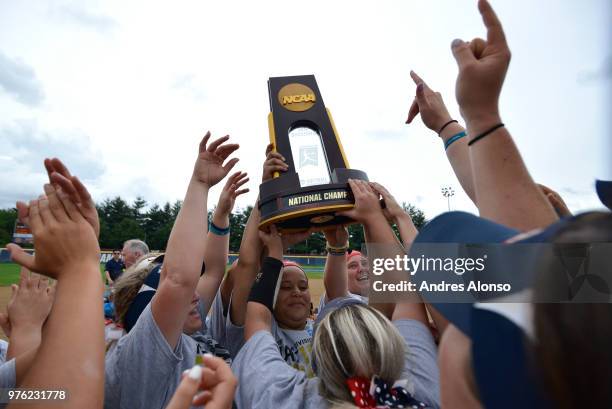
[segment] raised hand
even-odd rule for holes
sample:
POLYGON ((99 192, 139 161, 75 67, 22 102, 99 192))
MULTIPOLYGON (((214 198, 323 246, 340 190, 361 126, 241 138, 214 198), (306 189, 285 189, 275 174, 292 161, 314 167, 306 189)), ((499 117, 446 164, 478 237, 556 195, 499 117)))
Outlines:
POLYGON ((385 208, 383 209, 383 213, 388 221, 392 223, 397 221, 398 219, 407 215, 403 208, 400 206, 396 200, 386 188, 380 184, 375 182, 370 182, 370 185, 376 193, 378 193, 383 199, 385 204, 385 208))
POLYGON ((439 92, 435 92, 413 71, 410 72, 411 77, 417 86, 416 89, 416 96, 410 108, 406 123, 409 124, 420 112, 424 125, 438 134, 442 126, 452 119, 447 109, 439 92))
MULTIPOLYGON (((94 202, 86 187, 82 183, 78 177, 71 175, 66 166, 58 158, 44 159, 44 164, 47 171, 50 183, 54 185, 57 191, 59 187, 66 194, 62 196, 65 200, 71 200, 83 216, 90 224, 94 230, 97 238, 99 237, 100 225, 97 210, 94 202)), ((29 206, 24 202, 18 201, 16 205, 18 212, 18 217, 21 222, 29 226, 29 206)))
POLYGON ((212 135, 208 131, 199 145, 199 154, 194 167, 193 177, 200 182, 210 187, 216 184, 225 177, 238 161, 238 158, 233 158, 224 164, 227 158, 235 151, 239 148, 239 144, 222 144, 229 139, 228 135, 215 140, 207 146, 209 140, 212 135))
POLYGON ((366 181, 350 179, 348 181, 355 199, 355 207, 349 211, 338 212, 339 215, 349 217, 363 224, 370 222, 377 218, 378 215, 384 219, 381 207, 380 208, 379 196, 366 181))
POLYGON ((20 277, 19 284, 13 284, 11 287, 12 293, 6 308, 6 313, 0 314, 0 325, 5 334, 10 338, 13 328, 17 331, 21 329, 25 331, 35 330, 40 331, 45 321, 49 315, 55 294, 55 287, 49 285, 49 279, 36 274, 30 275, 27 269, 22 267, 20 277))
POLYGON ((34 239, 35 252, 34 256, 28 254, 17 245, 12 243, 7 245, 12 260, 32 271, 57 279, 66 274, 79 274, 86 267, 94 265, 98 268, 100 251, 96 235, 90 223, 86 220, 77 207, 63 190, 57 191, 52 185, 46 184, 45 189, 46 196, 38 200, 30 201, 28 218, 34 239))
POLYGON ((485 126, 491 126, 500 122, 498 103, 501 90, 509 64, 511 55, 501 23, 487 0, 479 0, 478 7, 487 31, 487 41, 478 38, 469 43, 456 38, 452 43, 451 48, 458 65, 459 71, 456 83, 456 96, 462 115, 466 121, 477 121, 485 126))
POLYGON ((285 158, 279 153, 273 151, 274 146, 273 144, 269 144, 266 149, 266 159, 263 165, 262 182, 267 180, 272 179, 275 172, 284 172, 288 170, 288 166, 285 162, 285 158))
POLYGON ((249 181, 248 174, 245 172, 237 172, 229 177, 220 195, 217 207, 214 212, 219 212, 224 215, 229 215, 233 209, 237 196, 249 192, 248 188, 242 189, 238 189, 249 181))
POLYGON ((281 238, 283 247, 283 250, 285 250, 292 246, 305 240, 315 231, 311 228, 306 231, 288 233, 290 232, 285 232, 281 234, 281 238))
POLYGON ((343 225, 337 225, 339 226, 334 226, 324 229, 323 232, 327 242, 330 246, 338 248, 343 247, 348 245, 348 241, 349 237, 348 230, 343 225))
POLYGON ((283 247, 282 238, 275 225, 271 225, 268 231, 259 231, 259 236, 262 241, 264 246, 268 248, 268 256, 282 260, 283 251, 283 247))

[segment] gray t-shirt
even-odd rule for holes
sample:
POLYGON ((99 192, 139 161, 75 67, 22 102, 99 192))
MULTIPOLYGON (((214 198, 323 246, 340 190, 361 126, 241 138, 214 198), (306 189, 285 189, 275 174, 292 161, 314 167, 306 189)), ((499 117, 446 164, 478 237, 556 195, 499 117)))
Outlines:
POLYGON ((8 350, 8 342, 4 340, 0 340, 0 363, 4 363, 6 361, 6 357, 8 350))
MULTIPOLYGON (((11 389, 16 387, 16 377, 15 358, 1 364, 0 367, 0 388, 7 389, 11 389)), ((9 403, 0 403, 0 408, 5 408, 9 403)))
MULTIPOLYGON (((311 345, 313 330, 313 321, 307 320, 304 330, 293 330, 280 328, 273 316, 271 331, 277 343, 278 350, 285 361, 291 366, 296 369, 306 372, 308 377, 314 376, 311 366, 311 357, 312 349, 311 345)), ((221 295, 219 291, 213 303, 210 321, 209 334, 221 344, 227 346, 231 357, 235 358, 241 348, 244 344, 244 326, 238 326, 233 323, 231 319, 231 298, 228 307, 224 309, 221 295)))
POLYGON ((288 365, 298 370, 306 373, 307 377, 314 377, 311 361, 312 349, 313 321, 308 319, 304 330, 293 330, 280 328, 274 317, 272 318, 271 333, 276 341, 279 353, 288 365))
MULTIPOLYGON (((110 409, 120 408, 131 409, 141 408, 145 409, 164 408, 168 404, 180 382, 182 372, 195 365, 196 355, 208 352, 223 356, 221 349, 207 333, 205 327, 191 336, 182 333, 173 351, 153 318, 150 302, 130 332, 119 340, 115 348, 106 355, 105 370, 105 408, 110 409)), ((200 315, 204 311, 200 304, 200 315)))
POLYGON ((232 368, 238 379, 238 386, 235 396, 235 402, 238 409, 245 408, 285 409, 302 408, 327 408, 327 403, 318 395, 318 378, 308 378, 305 372, 297 370, 289 366, 280 355, 276 340, 269 331, 258 331, 245 344, 235 359, 232 368))
POLYGON ((16 377, 15 360, 14 358, 10 360, 1 364, 0 367, 0 388, 14 388, 16 385, 16 377))
POLYGON ((216 296, 212 306, 208 330, 211 337, 227 348, 232 359, 236 356, 238 352, 244 343, 244 326, 238 326, 234 324, 231 319, 231 297, 227 307, 224 309, 220 289, 216 296))
MULTIPOLYGON (((238 379, 238 386, 235 399, 238 408, 309 408, 325 408, 329 405, 318 393, 318 378, 307 378, 306 374, 287 366, 278 353, 272 334, 266 331, 258 331, 243 347, 234 361, 232 368, 238 379)), ((413 320, 401 320, 393 322, 408 345, 405 358, 405 369, 401 377, 408 380, 409 388, 415 398, 434 408, 440 408, 439 389, 439 373, 437 365, 437 349, 430 331, 423 323, 413 320)))

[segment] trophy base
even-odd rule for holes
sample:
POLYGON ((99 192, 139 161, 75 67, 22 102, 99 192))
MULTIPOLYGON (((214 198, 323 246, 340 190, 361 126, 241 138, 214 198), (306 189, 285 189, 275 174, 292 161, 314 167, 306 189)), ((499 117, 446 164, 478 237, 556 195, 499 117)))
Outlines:
POLYGON ((368 180, 364 172, 352 169, 336 169, 332 176, 334 183, 304 187, 299 187, 298 174, 285 174, 280 177, 264 182, 260 187, 260 201, 259 208, 261 215, 260 230, 274 223, 280 231, 304 231, 313 227, 320 228, 337 225, 356 223, 350 218, 338 215, 335 213, 352 209, 354 205, 354 198, 347 181, 349 177, 355 179, 368 180), (286 188, 290 186, 294 188, 286 188))

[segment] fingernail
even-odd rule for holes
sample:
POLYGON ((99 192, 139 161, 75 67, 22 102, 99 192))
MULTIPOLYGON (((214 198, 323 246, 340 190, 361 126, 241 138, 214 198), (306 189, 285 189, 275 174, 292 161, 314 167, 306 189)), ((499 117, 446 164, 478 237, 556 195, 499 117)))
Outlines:
POLYGON ((214 356, 210 353, 204 353, 203 356, 210 358, 211 358, 214 356))
POLYGON ((195 366, 190 369, 192 370, 189 370, 188 377, 191 379, 195 380, 199 380, 201 379, 202 371, 202 367, 198 365, 195 365, 195 366))
POLYGON ((459 46, 463 44, 463 41, 460 39, 454 39, 451 44, 452 47, 454 48, 459 46))

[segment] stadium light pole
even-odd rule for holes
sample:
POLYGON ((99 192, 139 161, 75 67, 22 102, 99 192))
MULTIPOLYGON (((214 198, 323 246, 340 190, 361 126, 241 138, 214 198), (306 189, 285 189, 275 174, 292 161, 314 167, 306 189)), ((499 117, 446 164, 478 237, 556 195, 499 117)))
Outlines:
POLYGON ((455 192, 453 188, 450 186, 446 186, 441 188, 442 195, 447 198, 448 210, 449 212, 450 210, 450 197, 454 196, 455 192))

